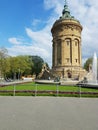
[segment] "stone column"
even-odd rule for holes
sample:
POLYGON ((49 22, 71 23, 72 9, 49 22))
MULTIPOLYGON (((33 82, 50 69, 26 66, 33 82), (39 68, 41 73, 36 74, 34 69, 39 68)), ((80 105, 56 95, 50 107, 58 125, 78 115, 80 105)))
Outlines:
POLYGON ((64 40, 62 40, 61 43, 61 65, 64 66, 64 59, 65 61, 64 56, 64 40))
POLYGON ((57 66, 57 43, 55 41, 55 54, 54 54, 55 66, 57 66))
POLYGON ((82 66, 82 63, 81 58, 82 60, 81 53, 81 40, 79 40, 79 66, 82 66))
POLYGON ((73 67, 74 63, 74 38, 72 36, 71 41, 71 64, 73 67))
POLYGON ((52 48, 52 67, 56 66, 55 65, 55 61, 54 58, 55 50, 54 43, 53 41, 52 48))

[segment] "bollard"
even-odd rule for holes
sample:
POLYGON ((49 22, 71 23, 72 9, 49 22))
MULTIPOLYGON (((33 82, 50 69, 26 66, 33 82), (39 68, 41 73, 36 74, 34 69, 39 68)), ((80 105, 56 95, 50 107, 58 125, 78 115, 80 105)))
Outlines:
POLYGON ((60 86, 56 85, 57 91, 57 96, 58 98, 59 91, 59 87, 60 86))
POLYGON ((16 87, 14 83, 14 89, 13 96, 15 96, 15 93, 16 87))
POLYGON ((81 99, 81 85, 79 85, 79 96, 81 99))
POLYGON ((35 84, 35 96, 37 96, 37 84, 35 84))

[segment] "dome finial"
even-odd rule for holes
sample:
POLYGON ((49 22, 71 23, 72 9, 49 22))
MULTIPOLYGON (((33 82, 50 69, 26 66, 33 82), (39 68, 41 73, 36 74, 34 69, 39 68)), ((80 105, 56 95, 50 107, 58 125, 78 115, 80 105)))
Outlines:
POLYGON ((65 0, 64 8, 62 12, 62 17, 65 18, 70 18, 71 17, 69 8, 67 4, 67 0, 65 0))
POLYGON ((64 7, 62 13, 62 17, 61 15, 60 19, 73 19, 79 22, 78 20, 74 18, 75 17, 70 14, 70 10, 68 5, 68 1, 67 3, 68 0, 64 0, 64 7))
POLYGON ((65 0, 65 5, 67 5, 67 0, 65 0))

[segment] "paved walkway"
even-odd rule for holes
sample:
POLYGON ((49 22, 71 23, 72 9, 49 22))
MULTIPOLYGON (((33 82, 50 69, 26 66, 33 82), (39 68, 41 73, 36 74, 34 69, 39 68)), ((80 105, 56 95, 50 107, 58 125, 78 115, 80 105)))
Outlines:
POLYGON ((0 97, 0 130, 98 130, 98 99, 92 98, 89 99, 85 98, 75 98, 57 97, 0 97))

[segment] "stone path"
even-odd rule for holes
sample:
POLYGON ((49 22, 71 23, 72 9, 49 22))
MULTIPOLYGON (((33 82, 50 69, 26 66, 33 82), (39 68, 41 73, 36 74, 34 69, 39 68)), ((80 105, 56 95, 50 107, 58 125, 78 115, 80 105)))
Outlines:
POLYGON ((76 98, 56 97, 6 97, 8 96, 2 97, 1 95, 0 100, 0 130, 98 130, 98 99, 92 98, 76 98))

